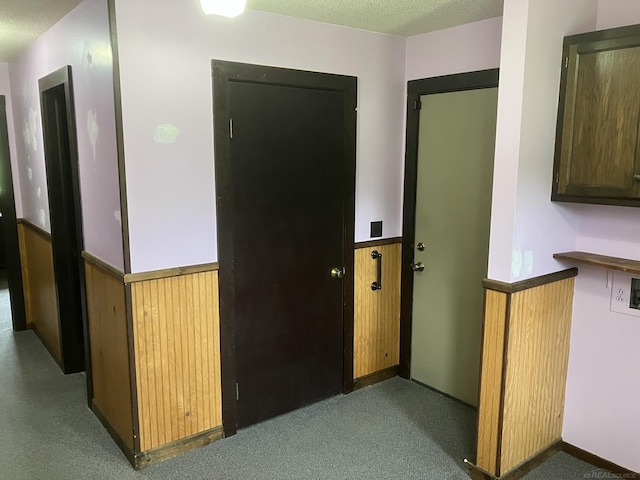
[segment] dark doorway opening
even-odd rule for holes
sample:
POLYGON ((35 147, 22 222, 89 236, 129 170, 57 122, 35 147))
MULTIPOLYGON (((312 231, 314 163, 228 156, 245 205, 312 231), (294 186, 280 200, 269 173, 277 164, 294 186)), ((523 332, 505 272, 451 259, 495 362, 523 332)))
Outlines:
POLYGON ((6 100, 4 96, 0 96, 0 224, 0 240, 3 260, 2 267, 6 271, 1 274, 6 276, 6 286, 1 288, 8 288, 11 307, 11 314, 13 330, 17 331, 27 329, 26 317, 19 244, 15 203, 10 156, 7 119, 6 112, 6 100))
POLYGON ((85 323, 83 314, 85 310, 84 271, 81 255, 83 244, 80 191, 79 184, 77 146, 71 68, 66 66, 39 80, 40 95, 50 216, 53 257, 61 346, 62 366, 64 373, 72 373, 84 370, 85 364, 85 323))
POLYGON ((352 389, 353 382, 353 274, 356 108, 357 78, 344 76, 218 61, 213 60, 215 150, 218 232, 224 429, 228 436, 243 427, 352 389))

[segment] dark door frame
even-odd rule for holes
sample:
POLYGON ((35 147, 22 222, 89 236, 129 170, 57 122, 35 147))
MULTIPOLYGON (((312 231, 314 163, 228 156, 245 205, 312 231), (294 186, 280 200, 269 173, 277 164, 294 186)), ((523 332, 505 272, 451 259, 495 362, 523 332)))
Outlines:
POLYGON ((19 243, 12 172, 9 144, 5 96, 0 95, 0 171, 3 175, 0 175, 0 209, 4 221, 3 230, 7 275, 10 298, 12 321, 14 331, 19 331, 27 328, 19 243))
POLYGON ((499 69, 489 69, 480 71, 408 81, 406 142, 404 186, 401 285, 400 353, 399 376, 410 379, 413 296, 413 287, 414 273, 411 267, 414 255, 416 200, 418 161, 418 140, 421 103, 420 99, 422 95, 498 87, 499 69))
POLYGON ((84 264, 81 255, 83 248, 82 214, 80 190, 77 139, 71 66, 65 66, 38 80, 42 116, 45 157, 51 224, 51 232, 61 348, 62 368, 65 373, 75 373, 87 369, 87 384, 88 392, 92 392, 92 387, 86 309, 86 294, 84 264), (52 127, 48 102, 61 88, 64 92, 69 168, 66 173, 62 171, 64 166, 54 164, 55 160, 61 153, 54 150, 59 144, 52 144, 47 132, 52 127), (70 193, 73 210, 71 217, 56 209, 64 209, 61 199, 70 193), (64 192, 59 182, 52 182, 52 177, 58 175, 69 183, 71 192, 64 192), (54 218, 66 218, 64 222, 57 224, 54 218))
POLYGON ((236 372, 235 345, 235 322, 234 301, 235 295, 232 262, 234 252, 231 178, 231 144, 229 136, 230 100, 230 82, 247 82, 320 89, 343 92, 345 98, 344 109, 345 128, 344 132, 345 150, 344 172, 345 184, 343 203, 343 239, 345 275, 343 281, 343 393, 353 391, 354 274, 355 183, 357 79, 353 77, 216 60, 212 60, 214 121, 215 171, 219 269, 221 367, 223 402, 223 424, 225 435, 234 435, 237 430, 236 372))

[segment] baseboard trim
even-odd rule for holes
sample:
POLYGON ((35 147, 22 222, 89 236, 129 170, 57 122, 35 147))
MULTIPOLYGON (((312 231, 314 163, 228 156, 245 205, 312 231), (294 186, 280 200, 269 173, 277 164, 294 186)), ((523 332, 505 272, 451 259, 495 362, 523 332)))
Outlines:
POLYGON ((500 476, 496 476, 473 464, 465 461, 471 468, 471 478, 474 480, 516 480, 521 478, 539 466, 552 456, 563 450, 563 443, 560 438, 548 446, 532 456, 527 460, 500 476))
POLYGON ((162 461, 178 456, 191 450, 205 446, 225 437, 222 425, 211 429, 170 443, 135 455, 135 459, 134 468, 137 470, 162 461))
POLYGON ((172 268, 160 270, 135 273, 124 273, 124 282, 127 284, 152 280, 157 280, 172 277, 195 274, 212 271, 219 271, 219 263, 215 262, 216 263, 211 263, 172 268))
POLYGON ((27 228, 31 229, 32 231, 51 243, 51 236, 50 232, 46 231, 41 227, 24 218, 17 218, 15 222, 19 225, 23 225, 27 228))
POLYGON ((632 471, 603 458, 589 452, 571 444, 564 442, 562 444, 562 451, 570 455, 593 465, 598 468, 607 470, 613 474, 625 478, 640 478, 640 473, 632 471))
POLYGON ((135 469, 135 456, 133 452, 130 448, 125 442, 119 434, 113 427, 92 399, 91 402, 91 409, 98 419, 102 424, 120 449, 127 459, 135 469))
POLYGON ((90 253, 83 250, 81 254, 85 261, 90 264, 106 273, 108 273, 119 281, 124 283, 124 273, 120 271, 115 267, 109 264, 97 257, 90 253))
POLYGON ((511 294, 530 289, 556 282, 577 276, 578 272, 578 269, 574 267, 561 271, 527 279, 513 283, 508 283, 490 279, 484 279, 482 283, 483 288, 505 293, 511 294))
POLYGON ((362 377, 355 379, 353 389, 354 391, 383 381, 393 377, 397 376, 399 371, 399 366, 396 365, 367 375, 362 377))
POLYGON ((387 245, 396 244, 402 244, 402 237, 392 237, 394 238, 389 238, 359 242, 354 244, 355 249, 363 248, 367 248, 387 245))

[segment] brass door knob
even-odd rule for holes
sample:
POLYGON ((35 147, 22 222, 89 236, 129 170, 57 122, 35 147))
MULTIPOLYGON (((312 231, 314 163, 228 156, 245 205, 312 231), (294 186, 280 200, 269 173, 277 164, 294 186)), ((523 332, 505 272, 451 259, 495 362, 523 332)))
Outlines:
POLYGON ((411 268, 414 272, 417 271, 421 272, 424 271, 424 267, 425 269, 423 262, 416 262, 418 263, 413 263, 411 264, 411 268))
POLYGON ((332 268, 330 273, 331 273, 332 278, 338 279, 342 279, 344 276, 344 269, 339 267, 336 267, 332 268))
POLYGON ((636 181, 640 181, 640 174, 636 174, 633 176, 633 180, 636 181))

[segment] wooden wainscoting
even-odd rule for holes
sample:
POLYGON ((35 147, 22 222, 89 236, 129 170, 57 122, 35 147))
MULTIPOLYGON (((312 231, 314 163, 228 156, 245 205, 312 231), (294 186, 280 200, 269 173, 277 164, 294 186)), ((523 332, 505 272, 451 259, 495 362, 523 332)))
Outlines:
POLYGON ((355 250, 355 278, 354 293, 355 297, 354 322, 354 379, 376 374, 397 366, 399 362, 401 262, 402 243, 376 244, 372 242, 355 250), (382 289, 374 292, 371 288, 372 282, 376 281, 376 260, 371 259, 371 253, 374 249, 382 254, 382 289))
POLYGON ((577 268, 512 284, 485 280, 485 308, 482 367, 479 408, 477 466, 495 476, 510 475, 523 464, 539 454, 547 451, 561 440, 562 424, 568 361, 574 282, 577 268))
POLYGON ((18 224, 18 230, 26 314, 28 327, 33 329, 39 336, 58 364, 62 364, 62 357, 55 281, 51 240, 50 234, 26 221, 20 220, 18 224))
POLYGON ((485 290, 484 336, 482 350, 481 386, 479 395, 478 410, 479 425, 483 427, 478 429, 477 454, 477 464, 490 472, 497 472, 497 465, 500 430, 500 416, 502 396, 502 385, 504 353, 504 345, 508 294, 490 290, 485 290))
POLYGON ((93 385, 93 393, 92 406, 108 423, 129 450, 134 451, 134 437, 130 369, 129 342, 125 298, 125 287, 122 273, 116 271, 85 252, 83 256, 85 260, 87 306, 87 317, 91 355, 91 365, 93 385))
POLYGON ((138 281, 131 284, 136 378, 139 419, 139 431, 140 451, 145 452, 222 426, 218 292, 218 271, 208 271, 165 278, 138 281))

